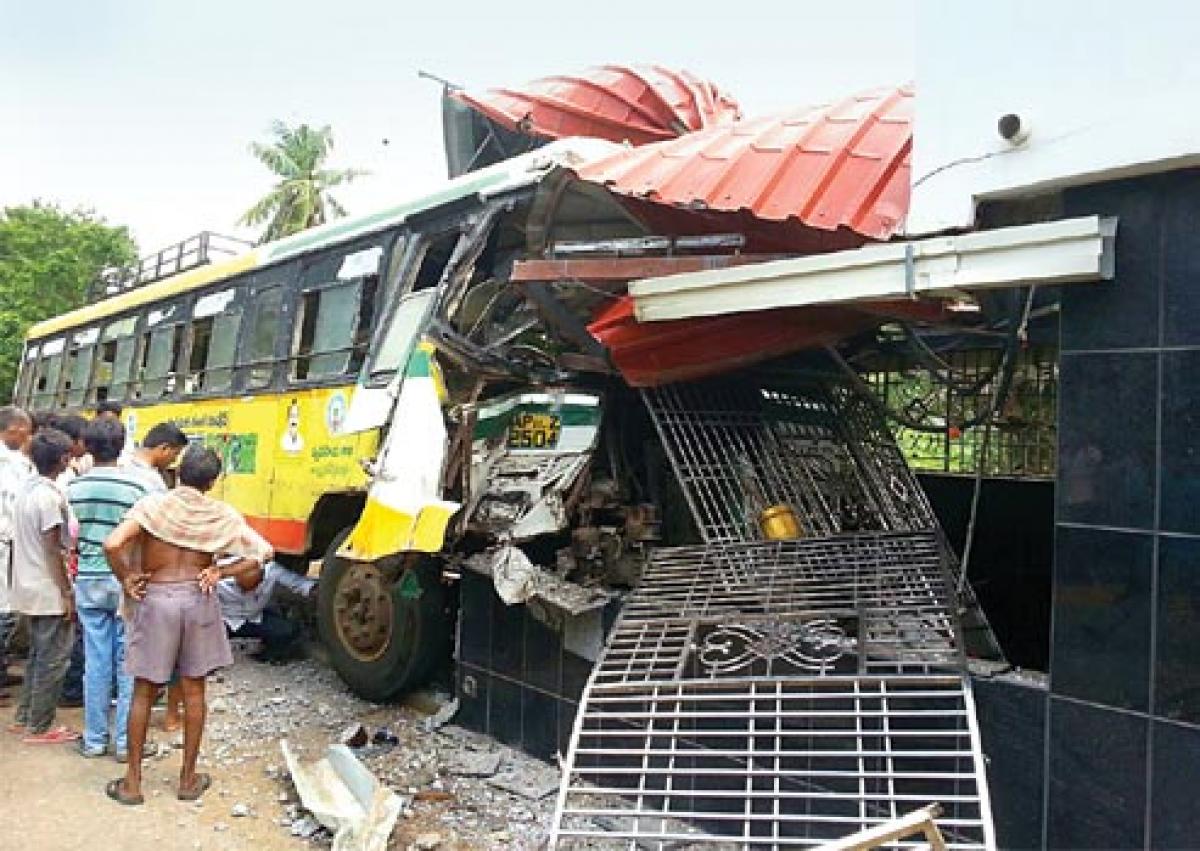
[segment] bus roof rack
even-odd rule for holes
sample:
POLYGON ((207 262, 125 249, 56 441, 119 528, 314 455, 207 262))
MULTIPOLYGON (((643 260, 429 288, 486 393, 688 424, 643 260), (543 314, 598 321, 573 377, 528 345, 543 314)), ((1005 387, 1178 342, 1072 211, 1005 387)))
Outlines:
POLYGON ((208 231, 204 231, 171 245, 155 253, 143 256, 134 264, 127 267, 104 269, 91 284, 87 293, 87 303, 93 303, 213 262, 242 253, 254 245, 250 242, 208 231))

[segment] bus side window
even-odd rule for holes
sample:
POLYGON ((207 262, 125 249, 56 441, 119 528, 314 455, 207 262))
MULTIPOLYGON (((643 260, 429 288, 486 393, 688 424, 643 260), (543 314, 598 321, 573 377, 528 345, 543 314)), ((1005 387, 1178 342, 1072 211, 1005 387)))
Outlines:
POLYGON ((253 315, 240 364, 248 368, 246 383, 248 389, 260 389, 269 385, 273 377, 276 359, 275 345, 283 312, 283 298, 284 290, 280 285, 256 291, 253 301, 253 315))
POLYGON ((99 328, 90 328, 72 335, 70 347, 68 351, 62 386, 58 398, 58 406, 75 408, 83 405, 86 396, 88 381, 91 375, 95 346, 99 336, 99 328))
POLYGON ((136 398, 153 400, 170 396, 175 392, 186 327, 180 320, 183 314, 183 307, 179 302, 151 309, 147 315, 146 322, 147 331, 143 334, 140 349, 140 361, 135 389, 136 398))
POLYGON ((291 378, 298 381, 345 376, 357 369, 365 355, 375 317, 375 303, 383 254, 382 245, 360 244, 352 248, 332 251, 309 262, 302 272, 301 281, 302 289, 297 305, 291 352, 291 378))
POLYGON ((176 387, 177 373, 184 334, 184 326, 180 323, 157 328, 150 332, 141 389, 142 398, 151 399, 163 398, 172 395, 176 387))
POLYGON ((108 323, 103 330, 96 353, 92 380, 88 398, 91 403, 124 399, 130 380, 137 340, 135 333, 137 316, 131 316, 108 323))
POLYGON ((235 303, 239 292, 235 287, 202 296, 196 300, 191 325, 191 342, 184 393, 227 391, 231 386, 237 337, 242 315, 242 306, 235 303))
POLYGON ((40 348, 38 344, 28 344, 25 350, 17 386, 14 396, 16 403, 23 406, 28 406, 30 391, 33 385, 33 378, 37 370, 38 360, 38 355, 40 348))
POLYGON ((361 285, 355 282, 302 293, 297 314, 292 377, 296 380, 321 379, 345 374, 349 367, 359 309, 361 285))
POLYGON ((62 360, 66 342, 65 338, 57 338, 42 345, 41 360, 38 362, 33 383, 31 398, 31 407, 38 411, 52 409, 62 370, 62 360))

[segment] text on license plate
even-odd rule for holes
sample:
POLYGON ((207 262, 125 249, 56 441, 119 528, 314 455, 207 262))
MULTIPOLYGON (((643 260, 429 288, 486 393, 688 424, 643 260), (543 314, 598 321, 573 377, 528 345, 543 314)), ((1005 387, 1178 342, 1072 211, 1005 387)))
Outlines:
POLYGON ((519 413, 512 420, 508 430, 507 446, 511 449, 553 449, 558 445, 561 429, 561 421, 557 415, 536 413, 519 413))

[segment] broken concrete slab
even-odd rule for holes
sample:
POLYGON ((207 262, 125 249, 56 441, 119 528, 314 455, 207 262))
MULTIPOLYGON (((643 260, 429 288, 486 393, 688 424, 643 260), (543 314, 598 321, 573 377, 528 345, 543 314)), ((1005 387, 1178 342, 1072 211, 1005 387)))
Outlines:
POLYGON ((500 752, 460 751, 450 754, 443 764, 444 769, 451 774, 464 777, 490 777, 496 774, 499 770, 502 759, 500 752))
POLYGON ((532 801, 538 801, 558 791, 560 780, 558 772, 550 770, 536 771, 525 771, 510 768, 491 777, 485 782, 496 788, 514 794, 532 801))

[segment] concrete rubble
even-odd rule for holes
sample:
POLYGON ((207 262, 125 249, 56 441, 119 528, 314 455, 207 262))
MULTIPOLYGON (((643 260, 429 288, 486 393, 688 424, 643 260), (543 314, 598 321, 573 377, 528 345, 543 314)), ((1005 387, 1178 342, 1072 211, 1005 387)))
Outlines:
POLYGON ((214 772, 229 821, 217 829, 236 833, 239 825, 259 821, 278 826, 279 836, 292 838, 297 847, 334 845, 334 834, 302 802, 278 747, 285 738, 298 763, 311 763, 326 755, 331 745, 352 755, 382 786, 399 798, 399 817, 388 848, 405 849, 543 848, 552 818, 559 770, 452 722, 452 707, 444 707, 432 725, 428 714, 406 706, 381 707, 353 697, 333 672, 314 659, 272 667, 240 660, 236 667, 210 681, 210 704, 221 707, 210 714, 202 758, 214 772), (360 746, 346 747, 348 738, 360 746))

